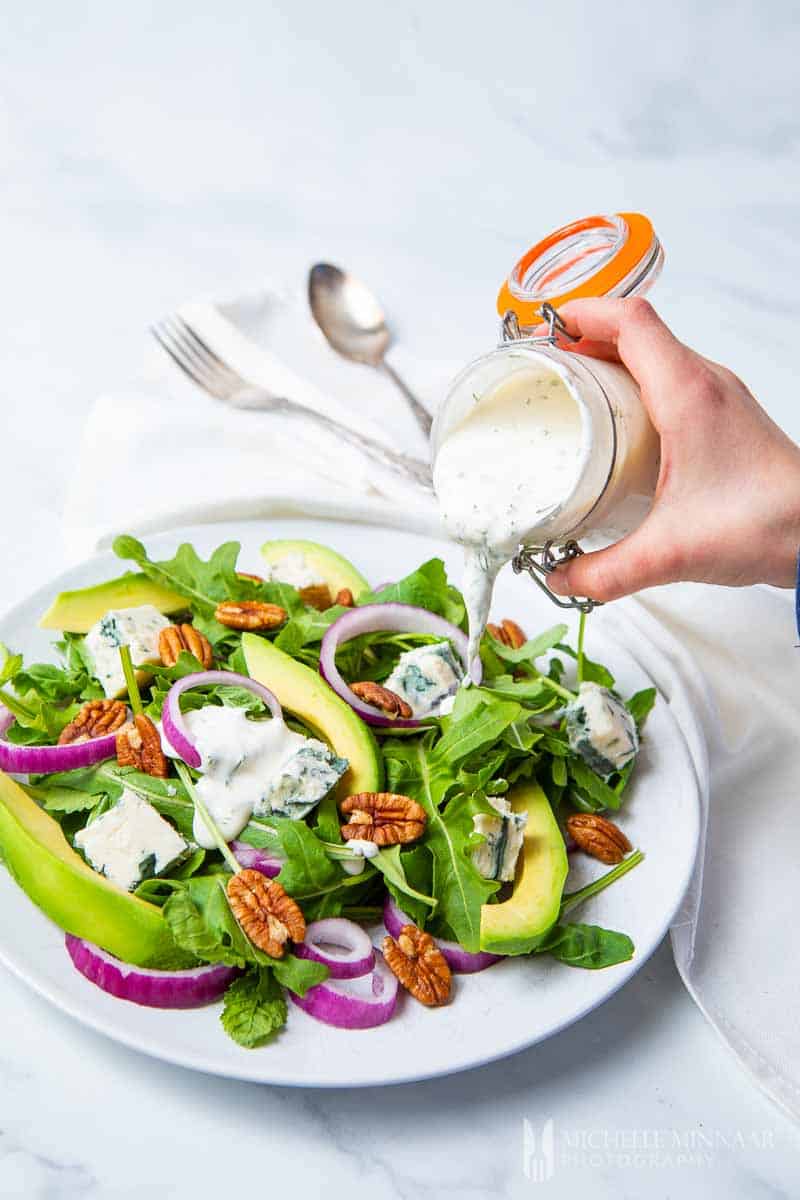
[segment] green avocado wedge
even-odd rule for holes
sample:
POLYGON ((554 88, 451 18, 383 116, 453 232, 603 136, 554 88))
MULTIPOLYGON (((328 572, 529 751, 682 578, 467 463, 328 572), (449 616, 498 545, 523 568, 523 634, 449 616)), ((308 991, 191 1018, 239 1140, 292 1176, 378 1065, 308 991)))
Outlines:
POLYGON ((509 794, 512 808, 517 813, 527 812, 528 816, 517 876, 512 895, 507 900, 482 906, 480 950, 507 955, 525 954, 533 950, 558 919, 563 889, 568 870, 568 862, 564 840, 547 798, 539 785, 527 783, 514 788, 509 794))
POLYGON ((40 628, 85 634, 108 610, 152 605, 166 616, 187 609, 188 603, 186 598, 149 580, 144 574, 129 573, 116 579, 90 587, 61 592, 38 622, 40 628))
POLYGON ((41 809, 14 780, 0 771, 0 853, 12 877, 42 911, 65 931, 94 943, 128 963, 143 965, 160 959, 175 946, 159 908, 119 889, 91 869, 68 844, 57 822, 41 809))
POLYGON ((245 633, 242 638, 242 647, 250 676, 272 691, 282 706, 320 734, 338 755, 348 760, 349 767, 339 786, 339 795, 381 790, 383 779, 382 759, 373 735, 369 728, 315 671, 293 659, 264 638, 245 633))
POLYGON ((261 548, 261 555, 271 568, 289 555, 302 555, 307 565, 326 582, 333 596, 342 589, 349 589, 356 600, 361 593, 369 590, 369 583, 359 571, 343 556, 323 545, 309 540, 280 539, 266 542, 261 548))

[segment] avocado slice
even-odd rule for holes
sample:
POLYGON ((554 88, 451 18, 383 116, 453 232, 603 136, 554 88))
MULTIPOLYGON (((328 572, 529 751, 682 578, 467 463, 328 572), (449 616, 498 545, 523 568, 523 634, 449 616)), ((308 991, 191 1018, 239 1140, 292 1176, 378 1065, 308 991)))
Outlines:
POLYGON ((0 771, 0 853, 12 877, 40 909, 65 931, 95 943, 126 962, 141 965, 157 960, 175 946, 159 908, 119 889, 89 867, 67 842, 58 823, 39 807, 11 777, 0 771))
POLYGON ((336 754, 347 759, 350 766, 339 785, 338 794, 346 795, 367 791, 380 791, 383 781, 382 759, 374 737, 369 728, 314 670, 293 659, 264 638, 245 633, 242 638, 242 646, 249 675, 272 691, 282 706, 316 731, 328 742, 336 754))
POLYGON ((152 581, 141 573, 128 573, 118 578, 86 588, 61 592, 38 622, 40 628, 85 634, 109 609, 128 608, 151 604, 166 616, 189 608, 187 598, 152 581))
POLYGON ((361 593, 369 590, 369 583, 361 573, 343 556, 323 545, 309 540, 280 539, 266 542, 261 548, 262 556, 270 567, 274 566, 289 555, 301 555, 309 567, 322 579, 327 583, 333 598, 340 589, 349 589, 356 600, 361 593))
POLYGON ((539 785, 527 783, 514 788, 509 794, 512 810, 528 814, 517 877, 512 895, 506 901, 484 905, 481 912, 480 950, 507 955, 529 954, 557 920, 568 867, 565 843, 547 798, 539 785))

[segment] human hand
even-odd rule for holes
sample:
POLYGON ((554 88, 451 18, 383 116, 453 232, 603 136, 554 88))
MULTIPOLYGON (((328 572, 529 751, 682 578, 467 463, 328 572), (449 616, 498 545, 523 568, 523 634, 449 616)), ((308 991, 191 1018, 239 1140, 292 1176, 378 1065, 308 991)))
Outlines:
POLYGON ((653 507, 641 527, 611 547, 581 556, 553 572, 548 581, 554 592, 606 601, 652 586, 686 579, 737 587, 762 582, 784 587, 794 586, 800 537, 800 449, 768 416, 745 386, 731 371, 697 354, 675 338, 647 301, 634 298, 574 300, 559 309, 568 329, 582 340, 569 347, 579 353, 624 363, 641 388, 642 400, 661 439, 661 463, 653 507))

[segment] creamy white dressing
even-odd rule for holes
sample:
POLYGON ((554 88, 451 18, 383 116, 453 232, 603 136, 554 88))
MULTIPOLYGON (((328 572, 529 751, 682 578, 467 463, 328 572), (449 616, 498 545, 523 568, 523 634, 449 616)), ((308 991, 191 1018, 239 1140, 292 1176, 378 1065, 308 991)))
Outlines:
MULTIPOLYGON (((183 715, 190 739, 200 753, 202 775, 195 787, 226 842, 237 837, 249 820, 255 808, 268 790, 271 781, 289 759, 308 739, 289 729, 281 719, 249 720, 242 709, 228 706, 208 705, 183 715)), ((199 846, 214 849, 215 843, 201 816, 195 812, 192 835, 199 846)))
POLYGON ((444 524, 453 538, 465 547, 463 591, 469 619, 469 662, 474 660, 488 618, 493 586, 500 568, 514 556, 522 542, 537 543, 537 534, 574 490, 584 462, 584 430, 580 406, 558 371, 542 362, 520 368, 481 398, 459 424, 445 434, 433 467, 434 484, 444 524))
POLYGON ((346 849, 354 855, 353 859, 341 859, 340 864, 345 873, 352 875, 357 875, 363 872, 366 861, 376 856, 381 849, 375 842, 365 839, 351 839, 346 844, 346 849))

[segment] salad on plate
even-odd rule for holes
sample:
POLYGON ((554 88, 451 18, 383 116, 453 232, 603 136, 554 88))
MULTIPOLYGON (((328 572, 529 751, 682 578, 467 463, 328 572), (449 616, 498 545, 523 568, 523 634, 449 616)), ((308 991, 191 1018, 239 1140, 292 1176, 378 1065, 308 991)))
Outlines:
POLYGON ((465 606, 437 558, 402 579, 373 585, 342 555, 313 541, 267 541, 259 564, 239 564, 240 545, 226 542, 205 561, 186 543, 167 561, 154 561, 135 537, 121 536, 114 553, 134 568, 94 586, 59 594, 38 624, 57 633, 58 663, 27 663, 10 647, 0 651, 0 855, 19 887, 65 932, 65 951, 85 978, 114 997, 157 1008, 191 1008, 222 1000, 221 1026, 242 1047, 263 1046, 286 1024, 288 1002, 326 1024, 346 1029, 372 1028, 394 1018, 401 994, 431 1008, 459 1001, 455 978, 493 967, 509 956, 549 956, 568 966, 596 969, 627 961, 635 951, 629 936, 576 918, 577 909, 641 862, 618 820, 656 690, 622 698, 608 670, 585 655, 583 617, 573 647, 562 624, 530 637, 510 618, 488 626, 475 659, 468 662, 465 606), (584 886, 569 888, 570 855, 590 855, 608 868, 584 886))

